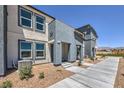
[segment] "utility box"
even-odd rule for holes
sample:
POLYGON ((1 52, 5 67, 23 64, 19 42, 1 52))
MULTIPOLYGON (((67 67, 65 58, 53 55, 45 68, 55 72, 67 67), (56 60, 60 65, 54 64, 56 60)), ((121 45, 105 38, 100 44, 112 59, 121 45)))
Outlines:
POLYGON ((27 67, 32 68, 32 61, 30 60, 21 60, 19 61, 18 62, 18 70, 19 70, 24 67, 27 67))

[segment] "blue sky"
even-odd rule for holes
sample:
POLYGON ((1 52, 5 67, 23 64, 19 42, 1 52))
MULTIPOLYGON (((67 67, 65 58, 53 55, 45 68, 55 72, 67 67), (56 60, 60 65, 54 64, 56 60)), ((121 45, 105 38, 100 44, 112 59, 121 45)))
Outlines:
POLYGON ((55 5, 51 6, 49 5, 45 6, 41 5, 43 6, 33 6, 36 7, 38 9, 39 9, 54 17, 59 20, 64 21, 65 23, 70 25, 74 27, 75 28, 77 28, 87 24, 91 24, 93 26, 97 33, 99 37, 97 41, 97 46, 102 47, 100 46, 109 47, 124 47, 124 6, 90 6, 86 5, 78 6, 65 6, 55 5))

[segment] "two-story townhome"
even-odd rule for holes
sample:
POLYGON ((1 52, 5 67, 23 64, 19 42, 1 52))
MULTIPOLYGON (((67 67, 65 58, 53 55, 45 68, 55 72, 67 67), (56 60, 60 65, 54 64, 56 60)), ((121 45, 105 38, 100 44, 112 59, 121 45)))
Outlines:
POLYGON ((85 48, 84 54, 85 53, 84 55, 90 57, 95 57, 96 55, 96 41, 98 37, 97 33, 96 32, 92 26, 88 24, 88 25, 83 26, 77 29, 79 31, 83 33, 84 33, 85 36, 84 37, 85 45, 84 43, 85 47, 84 45, 85 48))
POLYGON ((83 33, 80 32, 76 30, 72 27, 68 25, 67 25, 51 16, 31 6, 16 6, 12 5, 6 6, 2 5, 1 7, 0 5, 0 75, 4 75, 7 69, 12 68, 17 64, 18 64, 19 60, 31 60, 33 64, 35 64, 53 62, 54 65, 61 65, 63 61, 73 62, 80 58, 81 62, 83 58, 83 43, 83 33))
POLYGON ((50 62, 50 55, 48 45, 48 24, 52 22, 55 18, 43 12, 36 9, 31 6, 16 6, 12 5, 14 6, 0 6, 0 20, 2 20, 0 26, 0 60, 1 58, 0 65, 0 73, 3 74, 4 74, 6 68, 12 68, 14 64, 18 64, 18 60, 32 60, 33 63, 43 63, 50 62))

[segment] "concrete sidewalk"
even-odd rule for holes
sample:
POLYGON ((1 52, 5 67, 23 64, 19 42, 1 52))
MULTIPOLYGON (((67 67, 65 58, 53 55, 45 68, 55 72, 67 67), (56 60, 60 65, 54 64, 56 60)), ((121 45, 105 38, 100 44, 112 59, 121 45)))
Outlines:
POLYGON ((75 73, 74 75, 67 78, 49 87, 52 88, 110 88, 114 87, 114 84, 116 76, 119 60, 119 58, 115 57, 110 57, 105 60, 97 64, 93 65, 86 69, 75 66, 73 66, 65 69, 71 71, 75 73))

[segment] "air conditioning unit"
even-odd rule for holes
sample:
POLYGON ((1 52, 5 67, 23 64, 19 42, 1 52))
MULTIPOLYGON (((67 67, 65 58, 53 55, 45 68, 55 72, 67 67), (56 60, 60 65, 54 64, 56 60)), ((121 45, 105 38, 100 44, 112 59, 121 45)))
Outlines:
POLYGON ((32 60, 22 60, 18 61, 18 70, 19 70, 24 67, 27 67, 32 68, 32 60))

